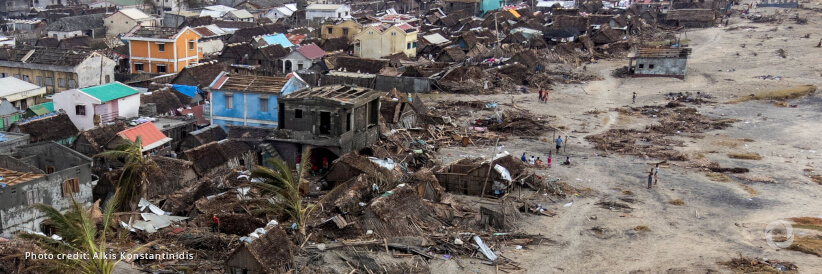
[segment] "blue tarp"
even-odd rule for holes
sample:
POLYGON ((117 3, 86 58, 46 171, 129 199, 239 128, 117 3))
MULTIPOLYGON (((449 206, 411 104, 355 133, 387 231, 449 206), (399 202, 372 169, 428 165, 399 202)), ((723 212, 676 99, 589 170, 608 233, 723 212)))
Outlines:
POLYGON ((189 97, 194 97, 197 93, 202 94, 202 90, 201 92, 196 86, 180 85, 175 85, 177 84, 173 85, 172 84, 172 88, 181 93, 189 97))
POLYGON ((294 46, 286 37, 284 34, 280 33, 281 34, 277 34, 263 37, 263 40, 269 45, 276 45, 278 44, 285 48, 288 48, 294 46))

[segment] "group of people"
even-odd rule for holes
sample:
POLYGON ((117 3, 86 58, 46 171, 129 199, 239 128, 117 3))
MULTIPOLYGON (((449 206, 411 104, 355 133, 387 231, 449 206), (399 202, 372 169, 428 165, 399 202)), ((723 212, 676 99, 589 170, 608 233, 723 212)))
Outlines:
POLYGON ((543 103, 547 103, 548 97, 548 90, 546 90, 540 89, 538 93, 539 93, 539 102, 543 103))
MULTIPOLYGON (((536 157, 536 159, 532 154, 529 159, 526 157, 526 153, 524 152, 521 157, 521 160, 526 163, 530 165, 538 167, 542 167, 543 163, 543 162, 540 157, 536 157)), ((546 165, 549 169, 550 168, 552 164, 552 152, 549 152, 547 159, 546 165)))

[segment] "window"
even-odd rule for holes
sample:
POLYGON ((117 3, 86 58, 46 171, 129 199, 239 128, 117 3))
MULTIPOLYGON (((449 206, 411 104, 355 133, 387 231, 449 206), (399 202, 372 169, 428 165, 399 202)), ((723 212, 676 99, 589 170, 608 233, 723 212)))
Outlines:
POLYGON ((653 64, 649 64, 649 69, 654 69, 655 65, 653 64))
POLYGON ((302 110, 300 109, 295 109, 295 116, 293 117, 298 118, 302 118, 303 114, 302 116, 302 110))
POLYGON ((393 36, 396 36, 396 32, 391 32, 392 37, 393 36))
POLYGON ((346 132, 351 130, 351 128, 352 114, 350 113, 347 114, 346 123, 346 132))
POLYGON ((226 94, 225 95, 225 108, 228 109, 233 109, 233 94, 228 93, 226 94))
POLYGON ((140 63, 135 63, 135 71, 143 71, 144 69, 144 64, 140 63))
POLYGON ((37 83, 36 83, 37 85, 42 87, 43 85, 44 87, 44 78, 41 76, 37 76, 36 79, 37 83))
POLYGON ((72 89, 77 87, 76 82, 76 80, 71 79, 67 82, 69 83, 69 88, 71 88, 72 89))
POLYGON ((166 65, 159 65, 158 63, 157 68, 157 73, 165 73, 167 72, 166 65))
POLYGON ((304 66, 302 62, 299 62, 298 65, 298 70, 303 70, 304 66))
POLYGON ((86 110, 85 105, 76 105, 75 107, 75 111, 76 115, 80 115, 85 116, 86 114, 86 110))
POLYGON ((347 17, 349 15, 349 11, 346 11, 345 15, 346 14, 347 17))
POLYGON ((64 88, 66 85, 65 79, 61 78, 58 78, 58 87, 64 88))
POLYGON ((51 77, 46 77, 46 78, 45 82, 46 86, 52 86, 53 84, 53 78, 51 77))
POLYGON ((39 195, 39 189, 35 188, 26 191, 26 195, 27 205, 33 205, 38 203, 42 203, 42 196, 39 195))
POLYGON ((157 43, 158 47, 158 51, 160 52, 164 52, 165 50, 165 44, 163 43, 157 43))
POLYGON ((27 82, 28 82, 30 81, 30 77, 27 75, 23 75, 23 80, 27 82))
POLYGON ((75 193, 79 193, 80 192, 79 183, 79 179, 77 178, 74 178, 66 180, 62 183, 62 192, 64 197, 68 196, 75 193))
POLYGON ((47 166, 46 169, 46 174, 50 174, 55 172, 56 168, 53 166, 47 166))
POLYGON ((412 44, 412 48, 417 48, 417 42, 413 42, 412 44))
POLYGON ((411 47, 411 43, 407 43, 407 49, 410 49, 411 47))
POLYGON ((346 35, 347 36, 349 32, 349 29, 347 28, 342 28, 343 35, 346 35))
POLYGON ((331 27, 327 27, 327 32, 328 34, 332 34, 333 32, 333 28, 331 27))
POLYGON ((259 100, 259 110, 262 112, 268 112, 269 106, 269 99, 267 98, 262 98, 262 96, 259 100))
POLYGON ((190 41, 188 42, 189 46, 189 50, 194 50, 195 48, 195 43, 194 41, 190 41))
POLYGON ((105 75, 105 83, 109 83, 111 82, 110 75, 105 75))
POLYGON ((639 68, 641 69, 644 68, 644 64, 639 64, 638 67, 639 68))
POLYGON ((8 74, 6 73, 0 73, 0 78, 4 78, 8 76, 8 74))

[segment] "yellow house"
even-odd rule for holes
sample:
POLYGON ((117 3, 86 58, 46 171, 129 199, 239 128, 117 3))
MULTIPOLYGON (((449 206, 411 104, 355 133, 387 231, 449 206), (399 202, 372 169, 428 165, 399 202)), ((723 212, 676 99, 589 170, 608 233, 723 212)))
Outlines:
POLYGON ((390 26, 383 24, 373 24, 365 27, 355 38, 355 55, 365 58, 379 58, 401 52, 410 57, 415 57, 417 49, 417 40, 418 30, 413 26, 406 24, 399 24, 390 26))
POLYGON ((129 42, 130 65, 130 69, 132 73, 157 73, 161 74, 172 73, 176 73, 186 66, 197 63, 202 57, 203 53, 198 44, 201 35, 195 31, 188 27, 180 29, 163 27, 155 27, 137 26, 121 38, 129 42))
POLYGON ((362 29, 362 25, 357 22, 353 20, 343 20, 341 21, 329 22, 322 25, 321 30, 321 36, 322 40, 334 38, 345 37, 350 41, 354 41, 355 37, 362 29))

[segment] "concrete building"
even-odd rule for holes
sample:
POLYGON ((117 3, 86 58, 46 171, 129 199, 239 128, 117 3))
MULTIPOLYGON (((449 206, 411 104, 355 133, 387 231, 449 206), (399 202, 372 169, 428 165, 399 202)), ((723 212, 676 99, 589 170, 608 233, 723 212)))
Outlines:
POLYGON ((633 77, 672 77, 682 79, 685 77, 688 57, 691 52, 691 48, 641 48, 638 52, 629 55, 629 69, 633 77))
POLYGON ((45 232, 41 224, 46 216, 31 206, 38 203, 49 205, 62 212, 66 211, 70 208, 72 200, 87 205, 92 202, 92 188, 94 184, 91 175, 91 159, 75 151, 53 142, 48 142, 17 147, 15 154, 6 154, 0 155, 0 183, 3 189, 0 193, 0 235, 9 238, 20 231, 45 232))
POLYGON ((4 18, 15 18, 24 17, 28 15, 30 9, 28 0, 4 0, 0 5, 0 15, 4 18))
POLYGON ((294 74, 287 78, 265 76, 243 75, 229 75, 223 71, 214 81, 211 87, 209 109, 211 124, 228 125, 237 125, 263 127, 277 127, 279 110, 278 99, 279 97, 300 89, 307 88, 308 84, 294 74))
POLYGON ((347 18, 351 18, 350 11, 351 13, 351 8, 349 5, 339 4, 312 4, 306 7, 306 20, 310 22, 314 21, 316 22, 328 18, 337 18, 342 19, 347 18))
POLYGON ((253 22, 254 21, 254 17, 251 13, 246 10, 235 10, 231 11, 228 11, 223 17, 224 20, 233 21, 253 22))
POLYGON ((130 71, 133 73, 156 73, 161 74, 176 73, 185 66, 196 63, 202 58, 203 54, 202 50, 198 45, 199 41, 203 36, 187 27, 181 29, 160 27, 149 27, 137 26, 122 37, 122 39, 128 41, 130 58, 130 71))
POLYGON ((130 118, 137 117, 139 112, 140 100, 139 92, 135 89, 118 82, 98 86, 79 89, 74 89, 61 92, 53 96, 54 106, 55 110, 62 110, 67 113, 76 127, 80 130, 90 129, 102 124, 112 122, 118 117, 130 118))
POLYGON ((266 12, 263 16, 268 18, 275 22, 281 19, 289 20, 293 21, 297 21, 296 18, 293 18, 297 10, 297 4, 285 4, 285 5, 273 8, 266 12))
POLYGON ((24 112, 21 111, 10 102, 7 100, 0 100, 0 130, 4 131, 8 129, 11 125, 17 121, 26 117, 24 112))
POLYGON ((409 57, 415 57, 417 52, 417 46, 418 32, 417 28, 407 24, 392 25, 390 26, 383 24, 373 24, 364 27, 362 31, 355 37, 355 55, 365 58, 379 58, 397 53, 404 53, 409 57))
POLYGON ((198 45, 202 50, 203 54, 206 55, 218 53, 222 51, 225 45, 224 40, 227 39, 230 34, 217 26, 213 24, 209 25, 202 26, 196 27, 191 29, 201 35, 198 45))
POLYGON ((37 85, 46 87, 46 93, 51 94, 67 89, 81 88, 109 83, 114 80, 114 69, 116 62, 98 53, 91 51, 36 47, 19 47, 13 48, 0 49, 0 65, 0 78, 12 76, 37 85))
POLYGON ((164 12, 162 20, 162 27, 172 27, 176 28, 181 26, 187 19, 200 17, 200 13, 191 11, 175 11, 173 12, 164 12))
POLYGON ((321 38, 325 40, 335 38, 344 37, 348 39, 348 41, 354 41, 356 36, 358 35, 363 28, 361 24, 354 20, 329 20, 321 26, 321 38))
POLYGON ((117 36, 128 32, 138 25, 143 26, 154 26, 156 21, 150 16, 137 9, 130 8, 132 9, 122 9, 108 16, 104 20, 104 24, 106 28, 106 36, 117 36))
POLYGON ((280 98, 280 111, 278 128, 268 139, 276 149, 278 154, 288 163, 294 163, 297 154, 301 152, 304 146, 312 146, 312 163, 318 165, 322 164, 322 158, 333 160, 346 153, 358 150, 377 141, 379 137, 378 125, 380 105, 379 97, 381 92, 372 89, 340 85, 333 85, 301 90, 287 95, 280 98))
POLYGON ((4 78, 0 78, 0 87, 4 87, 0 91, 0 100, 6 100, 19 110, 24 110, 31 106, 35 105, 35 98, 44 95, 46 92, 46 88, 29 83, 29 82, 12 77, 6 77, 4 78))
POLYGON ((24 146, 29 144, 30 137, 28 134, 20 133, 6 132, 2 132, 0 135, 0 154, 4 154, 13 152, 17 147, 24 146))
POLYGON ((59 40, 66 38, 85 35, 94 38, 99 38, 105 36, 105 28, 104 21, 105 14, 91 14, 87 15, 84 15, 65 17, 58 19, 54 22, 50 23, 47 28, 47 36, 55 38, 59 40))
POLYGON ((282 67, 282 72, 286 74, 292 72, 310 68, 314 63, 322 60, 325 55, 325 51, 315 44, 314 43, 302 46, 295 49, 281 59, 282 67))

